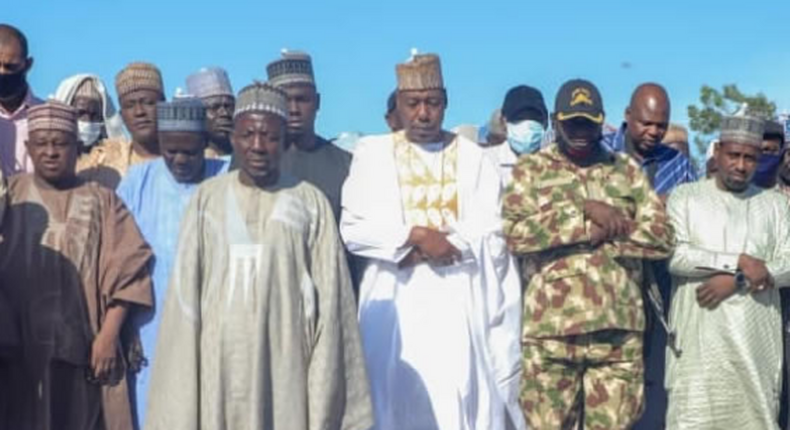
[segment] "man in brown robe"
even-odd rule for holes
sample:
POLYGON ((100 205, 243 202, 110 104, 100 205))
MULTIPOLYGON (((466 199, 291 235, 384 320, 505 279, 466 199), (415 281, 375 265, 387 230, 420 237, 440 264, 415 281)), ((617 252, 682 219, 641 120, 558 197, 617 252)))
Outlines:
POLYGON ((0 384, 2 390, 12 393, 0 407, 0 428, 19 430, 132 430, 132 418, 126 380, 127 372, 140 367, 142 352, 135 337, 123 323, 131 313, 149 311, 152 302, 149 269, 152 255, 128 211, 112 191, 76 177, 75 166, 79 152, 75 109, 67 105, 51 102, 32 108, 29 113, 29 138, 26 145, 34 166, 34 173, 15 176, 8 183, 9 202, 0 231, 0 295, 13 313, 4 317, 8 323, 0 331, 0 384))

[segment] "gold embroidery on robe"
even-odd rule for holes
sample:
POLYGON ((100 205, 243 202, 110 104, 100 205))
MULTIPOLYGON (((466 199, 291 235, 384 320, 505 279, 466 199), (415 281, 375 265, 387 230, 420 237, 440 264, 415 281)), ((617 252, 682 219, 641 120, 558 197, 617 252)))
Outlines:
POLYGON ((439 230, 456 223, 458 215, 457 167, 458 143, 454 135, 446 132, 441 157, 441 169, 438 177, 419 155, 414 144, 407 140, 403 132, 394 134, 394 149, 399 181, 404 219, 407 225, 426 227, 439 230))

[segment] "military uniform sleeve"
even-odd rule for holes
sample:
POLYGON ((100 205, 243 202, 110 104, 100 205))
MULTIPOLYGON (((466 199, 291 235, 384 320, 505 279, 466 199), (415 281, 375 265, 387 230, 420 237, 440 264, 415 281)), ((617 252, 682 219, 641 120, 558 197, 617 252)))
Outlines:
POLYGON ((518 255, 541 252, 554 248, 589 242, 582 202, 566 198, 562 193, 553 193, 550 185, 542 185, 543 180, 556 176, 557 172, 545 165, 538 155, 530 155, 521 159, 513 171, 513 180, 508 186, 504 196, 502 215, 504 222, 503 229, 511 252, 518 255), (543 205, 539 203, 539 193, 545 193, 543 205))
POLYGON ((632 185, 630 198, 635 202, 636 212, 634 218, 635 226, 634 230, 627 240, 615 242, 615 249, 618 257, 660 260, 668 258, 673 251, 675 244, 675 239, 672 226, 669 221, 664 204, 652 188, 647 178, 636 164, 629 160, 626 170, 626 180, 632 185))

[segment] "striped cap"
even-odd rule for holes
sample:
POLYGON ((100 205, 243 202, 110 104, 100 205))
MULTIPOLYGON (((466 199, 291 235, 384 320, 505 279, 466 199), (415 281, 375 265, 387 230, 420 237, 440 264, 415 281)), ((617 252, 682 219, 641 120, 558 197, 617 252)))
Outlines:
POLYGON ((79 85, 76 90, 74 96, 93 100, 102 101, 102 96, 100 92, 99 92, 93 79, 84 79, 79 85))
POLYGON ((77 112, 73 107, 54 100, 50 100, 45 103, 31 107, 28 111, 28 131, 31 132, 48 130, 61 131, 77 136, 78 132, 77 121, 77 112))
POLYGON ((188 93, 202 99, 203 98, 218 96, 228 96, 232 97, 235 95, 232 89, 231 83, 227 73, 224 69, 216 67, 203 68, 197 72, 187 77, 186 81, 188 93))
POLYGON ((234 118, 241 114, 249 112, 265 112, 275 114, 287 120, 287 97, 284 91, 268 83, 256 82, 242 89, 237 98, 234 118))
POLYGON ((758 146, 762 144, 765 125, 765 121, 759 118, 750 116, 741 115, 737 116, 729 116, 722 119, 719 141, 723 143, 734 143, 758 146))
POLYGON ((282 50, 281 58, 267 65, 267 72, 269 83, 274 86, 280 86, 294 84, 304 84, 315 85, 314 74, 311 57, 303 52, 282 50))
POLYGON ((194 97, 176 97, 170 102, 161 102, 157 103, 157 130, 161 132, 175 131, 188 132, 204 132, 206 129, 205 123, 206 115, 206 110, 201 100, 194 97))
POLYGON ((116 76, 116 91, 119 98, 138 90, 152 90, 158 92, 163 95, 165 94, 161 73, 157 67, 150 63, 138 62, 130 64, 122 70, 116 76))
POLYGON ((440 59, 436 54, 414 54, 410 60, 396 66, 396 71, 399 91, 422 90, 444 89, 443 77, 440 59))

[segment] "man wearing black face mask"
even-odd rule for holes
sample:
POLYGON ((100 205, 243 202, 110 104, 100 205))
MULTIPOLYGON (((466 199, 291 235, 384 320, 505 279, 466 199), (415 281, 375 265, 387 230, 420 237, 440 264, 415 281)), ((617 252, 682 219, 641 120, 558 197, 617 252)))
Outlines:
POLYGON ((33 58, 28 56, 28 44, 25 35, 15 27, 5 24, 0 24, 0 167, 6 176, 21 172, 32 172, 33 167, 27 154, 24 143, 28 136, 27 127, 27 112, 30 107, 43 102, 34 96, 28 85, 26 77, 33 64, 33 58))

